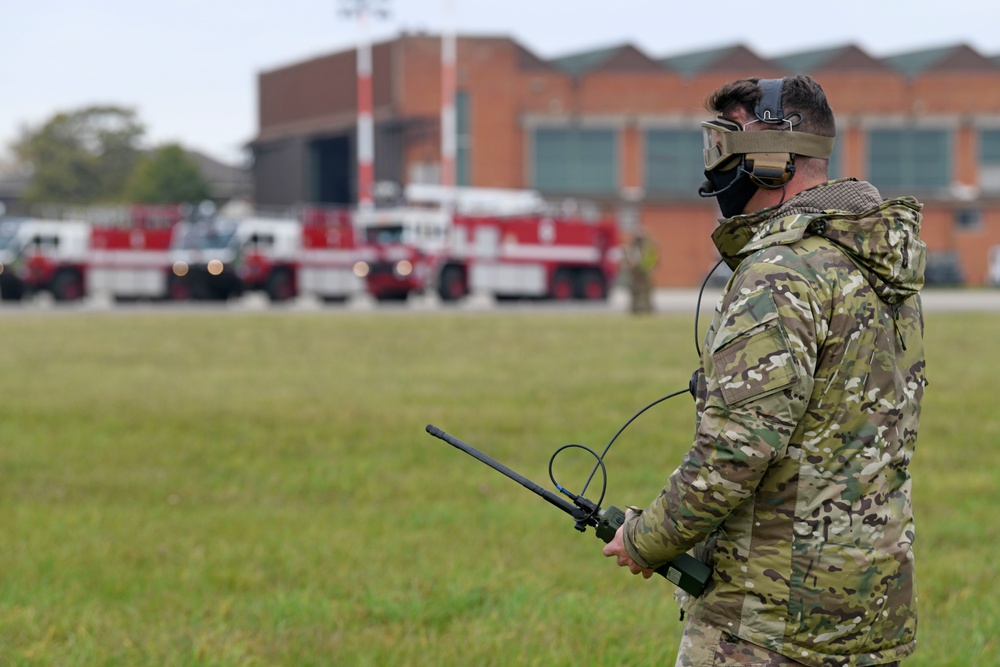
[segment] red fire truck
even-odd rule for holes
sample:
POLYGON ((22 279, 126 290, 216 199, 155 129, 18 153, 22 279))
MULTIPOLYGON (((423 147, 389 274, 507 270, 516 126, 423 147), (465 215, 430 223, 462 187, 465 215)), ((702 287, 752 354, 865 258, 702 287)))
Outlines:
POLYGON ((453 301, 473 293, 489 294, 499 299, 530 298, 605 300, 615 278, 621 254, 617 226, 611 219, 590 219, 551 212, 536 192, 458 189, 450 202, 446 190, 425 187, 407 189, 407 199, 416 205, 357 213, 355 223, 374 257, 359 263, 359 272, 365 276, 369 292, 378 300, 406 299, 409 294, 435 289, 442 300, 453 301))
POLYGON ((101 215, 94 223, 85 219, 57 220, 32 218, 6 219, 0 224, 0 299, 17 300, 42 292, 49 292, 56 301, 76 301, 86 296, 104 294, 116 300, 145 299, 161 299, 167 296, 167 279, 170 267, 168 250, 174 225, 182 214, 179 207, 136 207, 116 208, 117 216, 101 215))
POLYGON ((172 271, 170 290, 174 298, 223 300, 254 291, 262 292, 273 302, 287 301, 301 294, 311 295, 326 302, 341 302, 364 290, 364 283, 354 272, 354 265, 360 256, 355 240, 349 212, 342 209, 304 208, 297 217, 249 217, 241 218, 215 217, 203 220, 182 222, 171 249, 172 271))

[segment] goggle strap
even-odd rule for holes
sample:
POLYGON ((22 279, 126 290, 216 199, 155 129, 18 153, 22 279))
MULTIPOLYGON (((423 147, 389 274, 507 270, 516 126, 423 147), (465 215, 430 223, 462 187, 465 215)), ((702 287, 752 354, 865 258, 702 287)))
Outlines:
POLYGON ((766 130, 746 132, 722 132, 718 142, 722 155, 762 153, 788 153, 818 158, 827 159, 832 155, 835 138, 798 132, 766 130))

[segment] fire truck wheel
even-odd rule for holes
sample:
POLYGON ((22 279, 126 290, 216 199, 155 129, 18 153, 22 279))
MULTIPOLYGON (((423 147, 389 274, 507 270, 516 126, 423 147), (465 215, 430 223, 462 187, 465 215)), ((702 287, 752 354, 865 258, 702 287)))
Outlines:
POLYGON ((580 276, 578 287, 579 289, 578 298, 588 300, 605 300, 607 297, 607 291, 606 282, 600 272, 592 270, 587 270, 580 276))
POLYGON ((83 295, 83 286, 82 277, 78 272, 70 270, 64 270, 57 273, 53 279, 52 288, 52 294, 56 301, 65 302, 79 300, 83 295))
POLYGON ((567 300, 572 299, 575 293, 573 277, 571 271, 567 269, 558 269, 554 274, 552 279, 550 292, 553 299, 560 300, 567 300))
POLYGON ((468 292, 464 270, 459 266, 448 266, 442 271, 438 290, 440 298, 445 301, 455 301, 465 296, 468 292))
POLYGON ((4 301, 21 301, 24 296, 24 290, 23 285, 17 284, 8 284, 0 283, 0 298, 4 301))
POLYGON ((275 302, 280 302, 289 300, 295 296, 292 278, 289 272, 285 270, 277 270, 268 278, 266 290, 270 301, 275 302))
POLYGON ((170 281, 168 287, 168 299, 175 301, 183 301, 191 298, 191 290, 186 281, 174 276, 170 281))

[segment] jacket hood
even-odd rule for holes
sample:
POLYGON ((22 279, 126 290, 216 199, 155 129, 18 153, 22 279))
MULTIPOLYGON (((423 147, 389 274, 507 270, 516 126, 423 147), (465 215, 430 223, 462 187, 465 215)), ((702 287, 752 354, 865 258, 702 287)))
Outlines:
POLYGON ((806 190, 779 206, 723 220, 712 237, 726 262, 734 270, 746 257, 759 250, 778 245, 789 245, 807 236, 819 235, 837 245, 865 275, 868 282, 885 303, 894 306, 919 291, 923 285, 926 260, 926 246, 919 236, 922 204, 910 197, 883 200, 872 185, 851 178, 829 182, 806 190))

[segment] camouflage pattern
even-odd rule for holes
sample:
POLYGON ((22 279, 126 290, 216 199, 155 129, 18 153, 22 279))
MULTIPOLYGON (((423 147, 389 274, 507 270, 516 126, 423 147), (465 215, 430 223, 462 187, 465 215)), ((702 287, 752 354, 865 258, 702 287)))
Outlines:
POLYGON ((723 221, 713 238, 734 273, 721 298, 704 345, 695 442, 656 500, 640 514, 630 515, 622 531, 626 549, 639 566, 655 567, 689 550, 715 570, 705 593, 695 600, 678 591, 680 603, 689 614, 734 636, 811 666, 888 664, 911 653, 915 648, 916 614, 912 545, 914 534, 908 466, 913 453, 924 386, 923 318, 918 292, 922 286, 926 249, 919 237, 921 205, 911 198, 884 201, 868 183, 842 179, 802 192, 780 207, 723 221))
MULTIPOLYGON (((681 640, 675 667, 800 667, 802 663, 742 639, 691 616, 686 625, 681 640)), ((884 667, 899 667, 899 661, 889 663, 884 667)))

